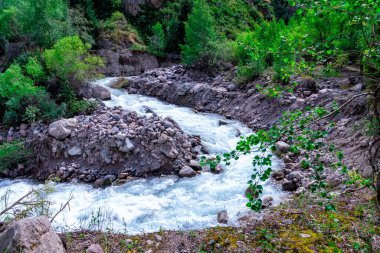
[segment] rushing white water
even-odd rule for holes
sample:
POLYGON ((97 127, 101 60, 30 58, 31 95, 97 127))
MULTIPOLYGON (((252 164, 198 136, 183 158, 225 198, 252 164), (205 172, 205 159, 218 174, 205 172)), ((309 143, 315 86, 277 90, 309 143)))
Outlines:
MULTIPOLYGON (((114 186, 104 189, 93 189, 90 185, 78 184, 55 184, 55 192, 48 197, 55 202, 52 209, 58 210, 61 204, 66 202, 71 193, 75 198, 70 202, 70 208, 63 211, 54 221, 54 225, 58 230, 91 229, 110 229, 131 234, 156 231, 160 229, 199 229, 218 225, 216 218, 217 212, 226 209, 230 218, 230 225, 236 224, 238 215, 247 211, 246 202, 244 195, 251 172, 251 157, 247 156, 235 161, 220 174, 204 173, 192 178, 179 178, 172 176, 150 179, 141 179, 118 186, 114 186)), ((197 113, 188 108, 184 108, 162 102, 156 99, 140 95, 131 95, 124 91, 110 88, 113 100, 105 102, 107 106, 121 106, 127 109, 136 111, 142 115, 147 115, 143 106, 148 106, 157 114, 163 117, 170 116, 180 125, 184 132, 190 135, 200 135, 203 143, 213 155, 232 150, 238 140, 237 133, 244 135, 251 133, 249 129, 237 121, 229 120, 215 114, 197 113), (226 121, 228 125, 219 126, 219 120, 226 121)), ((10 198, 16 199, 38 185, 26 180, 0 180, 0 197, 8 190, 14 191, 10 198)), ((264 185, 264 194, 270 194, 274 199, 274 203, 279 203, 284 194, 268 182, 264 185)), ((95 82, 106 87, 116 79, 112 78, 107 78, 95 82)), ((274 161, 274 168, 279 166, 279 161, 274 161)))

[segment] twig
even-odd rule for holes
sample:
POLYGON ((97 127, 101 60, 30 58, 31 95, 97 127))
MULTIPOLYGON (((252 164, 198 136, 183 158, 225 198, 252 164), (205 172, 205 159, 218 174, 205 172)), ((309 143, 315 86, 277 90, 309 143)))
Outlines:
POLYGON ((31 194, 35 193, 35 190, 32 190, 26 194, 16 201, 11 205, 0 212, 0 216, 1 216, 10 210, 17 205, 21 203, 21 201, 31 195, 31 194))
POLYGON ((74 199, 74 196, 72 195, 70 195, 69 199, 67 201, 63 206, 61 203, 61 206, 58 212, 51 218, 50 222, 52 223, 59 213, 60 213, 68 206, 70 210, 69 204, 72 199, 74 199))
POLYGON ((355 99, 362 96, 373 95, 372 91, 367 93, 362 93, 354 96, 347 101, 338 108, 337 109, 322 117, 315 120, 314 122, 317 122, 322 120, 331 116, 342 109, 345 106, 351 102, 355 99))

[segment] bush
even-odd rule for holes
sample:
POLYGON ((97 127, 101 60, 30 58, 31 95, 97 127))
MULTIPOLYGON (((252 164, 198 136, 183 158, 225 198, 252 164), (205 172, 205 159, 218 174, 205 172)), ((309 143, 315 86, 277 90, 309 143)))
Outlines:
POLYGON ((149 39, 149 46, 148 48, 150 53, 151 53, 159 57, 163 57, 165 55, 166 41, 165 34, 162 26, 161 23, 157 22, 152 28, 153 34, 149 39))
POLYGON ((3 172, 10 169, 20 163, 27 161, 28 157, 32 154, 30 150, 26 149, 23 142, 17 141, 18 142, 6 143, 0 144, 0 172, 3 172))
POLYGON ((98 106, 98 102, 93 100, 74 100, 68 103, 68 111, 66 115, 68 117, 72 117, 79 114, 85 115, 93 113, 97 108, 98 106))
POLYGON ((185 24, 185 44, 181 45, 182 53, 182 59, 185 64, 192 64, 198 61, 204 61, 208 64, 211 58, 213 51, 213 43, 217 38, 215 27, 215 23, 210 10, 209 6, 202 0, 195 0, 193 8, 188 18, 188 20, 185 24))
POLYGON ((69 78, 73 78, 78 80, 82 80, 86 78, 90 78, 94 76, 96 68, 100 66, 103 66, 103 62, 101 58, 97 56, 91 56, 88 51, 91 47, 89 43, 85 43, 77 36, 73 36, 69 37, 66 37, 60 40, 50 49, 45 50, 43 54, 45 61, 47 69, 54 75, 64 80, 68 80, 69 78))
POLYGON ((137 45, 139 47, 145 47, 143 40, 140 38, 139 34, 135 28, 127 21, 123 13, 117 11, 113 13, 111 17, 104 21, 99 24, 100 37, 111 41, 122 47, 137 45))
POLYGON ((12 97, 6 104, 6 108, 3 119, 3 123, 7 125, 17 125, 23 122, 32 123, 41 120, 48 122, 52 121, 56 119, 65 115, 66 109, 65 103, 59 106, 51 99, 48 93, 44 89, 39 89, 32 93, 17 97, 12 97))

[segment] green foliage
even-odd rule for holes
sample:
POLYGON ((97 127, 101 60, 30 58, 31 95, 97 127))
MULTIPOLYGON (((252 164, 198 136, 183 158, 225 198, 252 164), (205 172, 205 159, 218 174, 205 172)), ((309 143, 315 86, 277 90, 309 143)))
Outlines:
POLYGON ((217 35, 215 29, 215 23, 213 18, 209 7, 204 0, 195 0, 194 3, 193 8, 188 18, 188 20, 185 24, 185 44, 181 45, 182 53, 182 59, 185 64, 192 64, 198 61, 204 61, 209 64, 213 50, 213 42, 217 39, 217 35))
POLYGON ((72 101, 68 103, 68 111, 66 115, 68 117, 72 117, 79 114, 85 115, 90 114, 95 111, 98 106, 98 102, 97 101, 85 100, 72 100, 72 101))
POLYGON ((25 66, 26 73, 33 78, 34 81, 38 81, 42 79, 45 75, 44 70, 39 61, 34 57, 30 57, 29 56, 28 61, 25 66))
POLYGON ((85 78, 90 78, 94 76, 96 68, 103 65, 103 62, 101 58, 96 56, 91 56, 88 51, 92 47, 87 43, 83 43, 79 36, 73 36, 69 37, 66 37, 60 40, 50 49, 45 50, 43 55, 44 57, 47 69, 55 75, 59 77, 64 80, 66 80, 70 78, 74 78, 78 80, 82 80, 85 78))
MULTIPOLYGON (((311 169, 314 174, 314 182, 311 188, 312 192, 318 192, 319 195, 328 200, 325 204, 326 208, 330 210, 334 208, 329 201, 331 197, 322 176, 326 167, 330 167, 336 169, 340 168, 343 173, 347 172, 347 168, 343 164, 343 152, 337 151, 333 145, 324 141, 324 137, 328 134, 329 130, 333 125, 320 127, 314 123, 332 112, 322 107, 317 107, 312 110, 309 107, 305 112, 301 111, 285 112, 283 116, 279 119, 279 124, 275 125, 268 130, 260 130, 250 136, 242 137, 233 151, 214 158, 210 158, 202 157, 202 164, 209 164, 210 167, 215 167, 217 163, 223 162, 227 165, 231 164, 231 160, 237 160, 241 155, 256 154, 252 160, 253 172, 251 178, 248 182, 250 191, 247 194, 248 201, 247 206, 255 211, 260 211, 262 207, 262 200, 259 198, 263 191, 263 187, 260 183, 269 179, 272 169, 272 154, 267 151, 276 152, 276 142, 280 140, 286 140, 290 145, 290 152, 295 155, 305 154, 301 163, 302 169, 311 169), (322 156, 327 154, 334 159, 330 162, 321 161, 322 156)), ((334 113, 337 107, 332 107, 334 113)))
POLYGON ((247 1, 241 0, 206 0, 210 7, 212 16, 216 22, 217 32, 224 35, 230 39, 234 39, 240 32, 248 30, 254 27, 255 23, 263 19, 263 15, 257 9, 255 5, 251 4, 247 1))
POLYGON ((100 36, 101 37, 111 41, 122 47, 127 46, 133 46, 135 45, 140 48, 145 47, 143 40, 140 38, 139 34, 135 28, 127 21, 123 13, 117 11, 113 13, 111 17, 104 21, 99 24, 100 36))
POLYGON ((159 57, 163 57, 165 55, 166 41, 165 34, 162 26, 160 22, 157 22, 152 28, 153 35, 151 36, 150 37, 149 41, 150 41, 148 49, 149 49, 149 52, 159 57))
POLYGON ((25 148, 23 142, 17 141, 18 142, 4 143, 0 144, 0 172, 14 168, 14 166, 17 166, 17 163, 21 163, 26 161, 29 156, 31 155, 31 151, 25 148))
POLYGON ((35 92, 29 93, 22 96, 13 97, 9 99, 6 103, 6 108, 3 119, 3 123, 7 125, 17 125, 23 122, 33 123, 38 120, 41 120, 49 122, 64 115, 66 110, 66 105, 64 104, 58 106, 55 101, 51 99, 49 95, 45 90, 41 89, 37 89, 35 92))
POLYGON ((50 46, 59 39, 72 33, 68 15, 68 9, 65 0, 37 0, 33 1, 25 0, 5 0, 0 11, 0 31, 4 33, 6 37, 10 38, 19 35, 30 35, 38 45, 45 46, 50 46))
POLYGON ((70 20, 74 30, 75 30, 76 35, 77 33, 81 38, 83 40, 86 42, 91 44, 91 45, 95 44, 95 40, 93 35, 94 33, 95 28, 98 26, 98 22, 91 21, 91 19, 86 18, 85 13, 86 13, 84 9, 80 7, 76 7, 78 8, 72 8, 69 10, 70 20))

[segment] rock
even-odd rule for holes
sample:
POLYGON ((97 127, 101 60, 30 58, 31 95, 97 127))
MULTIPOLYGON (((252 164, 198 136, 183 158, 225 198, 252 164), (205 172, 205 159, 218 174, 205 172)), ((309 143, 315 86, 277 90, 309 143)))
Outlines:
POLYGON ((128 139, 125 139, 124 145, 119 148, 120 151, 126 153, 127 153, 134 150, 135 147, 131 140, 127 138, 128 139))
POLYGON ((57 121, 54 122, 49 125, 48 131, 50 135, 59 140, 62 140, 71 135, 72 130, 78 126, 78 120, 75 118, 72 118, 68 119, 64 119, 57 121))
POLYGON ((312 235, 301 233, 300 232, 300 237, 305 238, 310 238, 311 236, 312 235))
POLYGON ((305 96, 309 96, 313 93, 312 92, 308 90, 304 90, 306 91, 303 91, 303 93, 305 96))
POLYGON ((129 173, 121 173, 118 175, 118 179, 127 179, 129 175, 129 173))
POLYGON ((297 186, 295 182, 287 180, 286 178, 282 184, 282 189, 285 191, 293 191, 297 189, 297 186))
POLYGON ((86 253, 104 253, 104 252, 102 248, 99 244, 93 244, 91 245, 87 248, 86 253))
POLYGON ((217 164, 215 168, 216 169, 211 170, 211 172, 215 174, 219 174, 223 172, 224 171, 223 167, 219 164, 217 164))
POLYGON ((279 141, 275 143, 276 150, 275 153, 277 153, 279 155, 287 153, 290 149, 290 145, 285 142, 281 141, 279 141))
POLYGON ((276 179, 278 181, 283 180, 285 177, 284 173, 280 171, 275 171, 272 173, 272 177, 276 179))
POLYGON ((372 251, 375 252, 380 252, 380 235, 375 235, 372 237, 371 248, 372 246, 372 251))
POLYGON ((219 126, 223 126, 228 124, 228 123, 222 120, 219 120, 218 122, 219 126))
POLYGON ((273 197, 269 195, 266 195, 261 198, 262 202, 262 204, 264 207, 268 207, 268 206, 272 205, 273 199, 273 197))
POLYGON ((111 95, 110 91, 106 88, 101 86, 95 85, 93 85, 92 88, 92 97, 102 100, 109 100, 111 99, 111 95))
POLYGON ((168 142, 164 143, 166 144, 161 145, 160 150, 160 151, 168 157, 173 159, 177 157, 179 155, 178 151, 174 146, 172 143, 168 142))
POLYGON ((159 242, 163 241, 162 240, 162 236, 161 236, 157 234, 154 235, 156 240, 159 242))
POLYGON ((218 223, 227 224, 228 222, 228 214, 226 210, 224 210, 220 212, 217 215, 217 221, 218 223))
POLYGON ((193 168, 195 170, 201 170, 201 167, 198 161, 194 160, 192 160, 189 162, 189 166, 193 168))
POLYGON ((14 222, 7 227, 4 231, 0 233, 0 252, 7 252, 11 253, 15 252, 32 253, 64 253, 66 252, 60 239, 52 227, 48 218, 43 216, 35 217, 25 218, 14 222))
POLYGON ((102 180, 101 187, 104 188, 111 186, 113 181, 115 181, 116 177, 112 175, 109 175, 105 176, 102 180))
POLYGON ((196 173, 192 168, 188 166, 184 166, 179 172, 179 175, 182 177, 192 177, 196 175, 196 173))
POLYGON ((302 195, 305 191, 305 188, 303 187, 299 187, 294 194, 297 196, 298 196, 302 195))
POLYGON ((368 166, 365 166, 361 173, 363 178, 370 179, 374 177, 372 176, 374 176, 372 167, 367 165, 368 166))
POLYGON ((68 150, 68 154, 71 156, 78 156, 82 155, 82 149, 76 146, 72 147, 72 148, 68 150))
POLYGON ((156 78, 161 82, 166 82, 167 81, 165 77, 161 75, 156 78))
POLYGON ((298 171, 294 171, 292 172, 287 175, 287 179, 290 181, 298 182, 301 181, 302 177, 301 173, 298 171))

